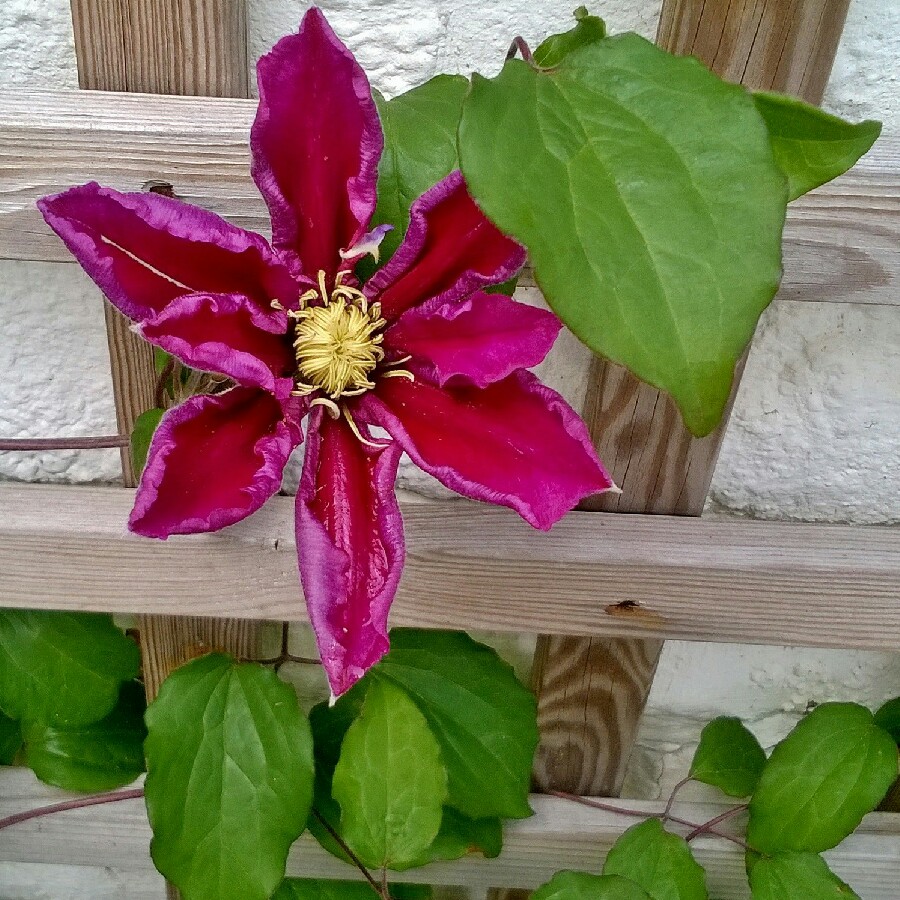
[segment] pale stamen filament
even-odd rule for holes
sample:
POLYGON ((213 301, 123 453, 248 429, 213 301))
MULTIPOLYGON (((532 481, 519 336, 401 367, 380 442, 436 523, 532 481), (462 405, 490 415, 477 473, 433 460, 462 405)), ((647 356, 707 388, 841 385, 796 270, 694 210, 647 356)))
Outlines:
POLYGON ((389 442, 375 442, 364 437, 361 432, 354 418, 346 406, 343 409, 343 413, 351 430, 357 439, 366 445, 376 449, 382 449, 389 446, 389 442))

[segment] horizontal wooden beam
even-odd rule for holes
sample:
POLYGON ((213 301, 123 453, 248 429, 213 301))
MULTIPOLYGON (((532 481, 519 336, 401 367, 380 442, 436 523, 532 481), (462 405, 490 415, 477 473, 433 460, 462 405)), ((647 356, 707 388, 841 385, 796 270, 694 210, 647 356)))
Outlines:
MULTIPOLYGON (((500 885, 513 888, 533 888, 547 880, 559 869, 599 870, 611 845, 637 819, 589 808, 561 799, 533 794, 531 802, 535 817, 507 824, 502 855, 493 861, 474 856, 452 863, 440 863, 402 873, 398 880, 443 885, 463 885, 475 889, 500 885)), ((150 831, 141 799, 65 812, 25 822, 0 833, 0 863, 104 866, 143 873, 152 867, 149 852, 150 831)), ((858 831, 825 856, 837 874, 868 900, 895 900, 900 867, 900 815, 878 812, 866 817, 858 831)), ((707 870, 710 894, 722 900, 745 900, 748 896, 742 849, 723 838, 703 838, 693 841, 694 853, 707 870)), ((0 817, 72 797, 40 783, 28 769, 0 768, 0 817)), ((288 874, 295 877, 355 878, 355 870, 330 856, 306 834, 295 844, 288 861, 288 874)), ((678 803, 675 815, 697 823, 710 819, 726 807, 711 803, 678 803)), ((652 814, 663 809, 659 802, 627 801, 622 804, 652 814)))
MULTIPOLYGON (((37 198, 92 179, 123 190, 139 190, 154 181, 172 185, 177 196, 217 212, 244 227, 268 233, 268 220, 263 203, 249 177, 248 133, 255 111, 255 101, 93 92, 6 92, 0 99, 0 259, 63 261, 70 259, 63 246, 44 224, 33 204, 37 198)), ((785 242, 785 276, 780 296, 784 299, 882 304, 900 304, 900 135, 884 136, 872 151, 851 173, 790 205, 785 242)))
MULTIPOLYGON (((403 508, 409 555, 391 621, 395 625, 583 635, 663 637, 690 640, 900 650, 900 529, 891 528, 572 512, 548 533, 534 531, 512 513, 464 501, 406 503, 403 508)), ((292 498, 277 497, 251 518, 217 534, 175 537, 163 542, 129 535, 125 525, 134 494, 123 489, 0 485, 0 606, 282 620, 305 619, 296 569, 292 498)))

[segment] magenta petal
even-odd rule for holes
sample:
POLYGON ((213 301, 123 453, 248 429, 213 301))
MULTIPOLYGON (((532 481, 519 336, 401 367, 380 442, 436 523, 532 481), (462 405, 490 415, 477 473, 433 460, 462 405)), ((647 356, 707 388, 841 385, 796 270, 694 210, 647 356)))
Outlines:
POLYGON ((468 497, 510 507, 536 528, 547 529, 587 495, 608 490, 613 484, 596 455, 585 424, 558 394, 540 383, 530 372, 520 371, 483 389, 472 387, 440 388, 420 381, 410 382, 404 379, 381 379, 376 393, 364 396, 364 418, 387 429, 414 461, 448 487, 468 497))
POLYGON ((543 360, 551 348, 561 328, 561 323, 552 312, 519 303, 504 295, 477 292, 462 300, 455 301, 439 298, 406 311, 385 333, 385 348, 397 356, 411 355, 414 359, 407 367, 441 385, 456 377, 481 387, 502 379, 518 369, 535 366, 543 360))
POLYGON ((296 501, 297 552, 301 579, 320 654, 334 697, 342 694, 388 651, 387 618, 402 571, 404 548, 402 521, 393 488, 401 449, 395 442, 380 450, 364 446, 353 434, 344 419, 334 420, 317 412, 310 425, 303 471, 296 501))
POLYGON ((92 182, 37 201, 44 218, 111 302, 138 323, 164 309, 171 300, 188 293, 237 293, 250 297, 267 310, 271 299, 279 299, 287 306, 296 297, 297 287, 286 268, 278 262, 263 237, 233 226, 213 213, 155 193, 121 193, 92 182))
POLYGON ((165 414, 153 438, 129 523, 131 531, 148 537, 165 538, 172 534, 214 531, 238 521, 260 508, 280 487, 283 469, 292 450, 301 441, 300 427, 285 419, 280 402, 261 390, 236 387, 222 394, 194 396, 165 414))
POLYGON ((282 38, 258 63, 259 109, 251 132, 252 175, 267 203, 272 217, 274 247, 298 254, 304 273, 313 278, 323 269, 329 282, 342 263, 338 251, 352 247, 365 232, 375 207, 377 169, 383 145, 381 126, 366 75, 347 48, 337 38, 320 11, 314 7, 305 14, 299 33, 282 38))
POLYGON ((144 337, 174 355, 193 368, 229 376, 242 385, 261 388, 283 399, 289 396, 293 385, 292 374, 295 364, 294 357, 287 335, 287 318, 284 313, 272 310, 265 312, 249 299, 239 295, 217 294, 190 294, 173 300, 163 311, 143 324, 140 330, 144 337))
POLYGON ((369 299, 380 301, 385 318, 392 320, 406 310, 432 298, 455 300, 465 296, 484 286, 503 283, 519 271, 525 260, 525 249, 501 232, 487 219, 468 194, 461 173, 456 170, 416 200, 410 209, 410 224, 403 242, 387 264, 368 281, 364 290, 369 299))

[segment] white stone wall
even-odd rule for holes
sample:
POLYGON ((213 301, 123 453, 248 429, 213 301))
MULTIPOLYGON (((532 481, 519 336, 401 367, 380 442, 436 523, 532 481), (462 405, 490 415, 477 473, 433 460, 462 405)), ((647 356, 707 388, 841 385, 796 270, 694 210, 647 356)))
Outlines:
MULTIPOLYGON (((777 302, 764 318, 753 349, 713 485, 712 505, 728 514, 829 521, 897 523, 900 516, 900 307, 777 302)), ((900 692, 900 656, 693 644, 668 643, 650 700, 630 783, 631 789, 648 794, 680 777, 702 720, 726 710, 757 721, 762 740, 774 741, 809 702, 852 697, 874 703, 900 692)), ((95 290, 73 265, 0 262, 0 435, 8 437, 103 433, 115 430, 100 303, 95 290)), ((495 73, 514 32, 535 42, 551 30, 567 27, 574 0, 331 0, 322 4, 335 28, 358 54, 375 85, 390 95, 443 71, 495 73)), ((900 130, 900 4, 895 0, 854 0, 824 105, 849 117, 883 118, 888 130, 900 130)), ((1 0, 0 5, 0 87, 73 87, 77 84, 68 0, 1 0)), ((63 482, 114 481, 118 473, 116 452, 0 455, 0 477, 63 482)), ((306 4, 300 0, 251 0, 250 42, 254 57, 265 51, 280 34, 295 28, 306 4)), ((652 37, 660 4, 644 0, 608 0, 594 5, 613 30, 634 29, 652 37)), ((558 350, 547 365, 551 380, 575 398, 587 356, 558 350)))

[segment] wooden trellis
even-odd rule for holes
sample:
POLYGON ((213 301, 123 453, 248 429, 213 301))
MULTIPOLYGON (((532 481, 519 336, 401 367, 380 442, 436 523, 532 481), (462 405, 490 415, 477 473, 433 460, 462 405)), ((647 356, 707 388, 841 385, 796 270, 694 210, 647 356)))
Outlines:
MULTIPOLYGON (((540 635, 535 670, 542 738, 535 774, 536 787, 614 796, 620 787, 663 638, 900 650, 900 532, 891 528, 702 520, 700 516, 725 428, 700 442, 689 437, 669 399, 599 359, 592 367, 585 412, 601 454, 625 493, 592 505, 621 514, 573 512, 548 535, 531 533, 511 514, 462 502, 413 504, 404 508, 409 559, 391 622, 426 627, 531 631, 540 635)), ((248 132, 256 107, 247 97, 246 8, 242 0, 72 0, 80 81, 90 93, 22 92, 0 97, 0 259, 63 261, 69 257, 33 207, 37 198, 91 178, 127 191, 164 181, 181 197, 264 233, 268 217, 249 177, 248 132), (142 91, 211 97, 136 96, 105 91, 142 91)), ((220 534, 152 542, 125 533, 132 496, 124 489, 0 486, 0 602, 2 606, 140 613, 144 661, 152 692, 168 670, 203 647, 248 654, 256 638, 252 622, 301 617, 289 499, 277 499, 250 519, 220 534)), ((900 140, 887 135, 851 173, 791 205, 785 239, 785 280, 777 302, 900 303, 900 140)), ((670 51, 696 53, 723 76, 752 87, 784 90, 818 103, 829 74, 849 0, 664 0, 658 39, 670 51)), ((532 889, 559 868, 595 869, 628 820, 536 794, 536 818, 510 825, 502 858, 433 865, 404 875, 405 881, 532 889)), ((0 835, 0 864, 110 867, 136 873, 129 900, 159 897, 159 882, 149 879, 149 829, 139 801, 87 809, 22 825, 0 835)), ((866 900, 894 898, 900 871, 900 819, 880 812, 828 858, 866 900)), ((110 309, 107 319, 116 403, 121 433, 153 402, 153 359, 110 309)), ((742 854, 726 841, 705 836, 694 843, 715 895, 725 900, 747 896, 742 854)), ((23 770, 0 770, 0 816, 57 795, 23 770)), ((291 855, 288 874, 347 878, 347 870, 304 836, 291 855)), ((700 822, 716 813, 708 804, 685 804, 685 815, 700 822)), ((128 460, 123 459, 125 483, 134 483, 128 460)))

